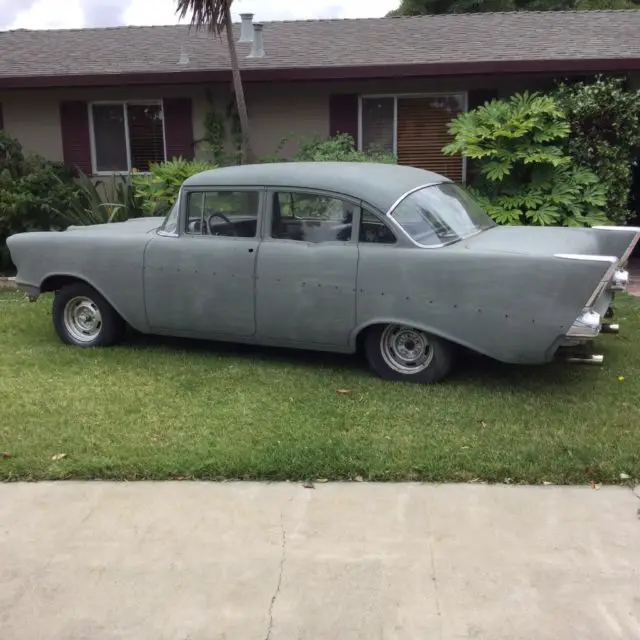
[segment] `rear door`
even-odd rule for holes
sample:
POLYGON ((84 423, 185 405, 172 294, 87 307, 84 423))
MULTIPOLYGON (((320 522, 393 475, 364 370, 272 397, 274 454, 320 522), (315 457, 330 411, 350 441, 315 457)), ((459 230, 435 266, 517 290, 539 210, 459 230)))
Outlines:
POLYGON ((293 188, 267 190, 265 235, 257 258, 256 273, 256 334, 259 339, 308 344, 335 346, 347 346, 350 333, 355 325, 356 307, 356 285, 358 261, 357 228, 359 221, 360 204, 355 200, 323 192, 293 188))

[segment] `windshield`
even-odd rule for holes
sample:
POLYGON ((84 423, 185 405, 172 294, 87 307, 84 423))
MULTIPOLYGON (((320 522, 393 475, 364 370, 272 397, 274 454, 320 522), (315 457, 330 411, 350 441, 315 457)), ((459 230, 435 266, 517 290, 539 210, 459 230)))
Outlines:
POLYGON ((179 198, 173 206, 163 222, 159 230, 169 234, 177 234, 178 230, 179 204, 179 198))
POLYGON ((441 183, 423 188, 410 194, 390 214, 415 241, 425 246, 440 246, 461 240, 496 225, 496 224, 468 194, 464 189, 453 183, 441 183))

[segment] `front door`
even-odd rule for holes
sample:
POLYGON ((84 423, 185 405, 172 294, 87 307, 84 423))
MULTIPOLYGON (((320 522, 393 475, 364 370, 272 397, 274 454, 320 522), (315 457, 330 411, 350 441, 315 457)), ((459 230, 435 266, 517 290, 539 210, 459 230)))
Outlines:
POLYGON ((357 202, 316 192, 284 189, 267 192, 268 226, 257 259, 256 303, 257 335, 261 339, 307 344, 347 346, 350 333, 355 325, 358 248, 352 233, 352 223, 358 219, 359 207, 357 202))
POLYGON ((208 190, 186 192, 184 227, 178 237, 157 236, 149 244, 145 252, 144 275, 145 297, 148 319, 152 330, 209 335, 252 336, 255 332, 255 269, 259 243, 259 228, 262 190, 208 190))

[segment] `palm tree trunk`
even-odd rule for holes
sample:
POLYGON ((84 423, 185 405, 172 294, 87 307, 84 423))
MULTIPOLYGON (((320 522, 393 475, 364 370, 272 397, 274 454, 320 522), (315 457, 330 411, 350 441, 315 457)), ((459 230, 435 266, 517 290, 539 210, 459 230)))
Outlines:
POLYGON ((232 18, 230 8, 230 3, 225 3, 224 14, 226 34, 232 73, 233 84, 242 138, 242 144, 241 155, 243 163, 253 163, 256 159, 252 148, 251 141, 249 121, 236 47, 233 35, 232 24, 232 18))

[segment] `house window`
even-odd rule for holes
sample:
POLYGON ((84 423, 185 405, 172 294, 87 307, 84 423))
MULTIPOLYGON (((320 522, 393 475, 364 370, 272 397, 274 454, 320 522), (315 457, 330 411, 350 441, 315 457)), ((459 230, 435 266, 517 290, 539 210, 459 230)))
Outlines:
POLYGON ((93 168, 95 173, 128 172, 133 170, 147 172, 151 163, 163 162, 165 158, 165 145, 162 103, 151 103, 121 102, 119 103, 95 103, 90 105, 92 130, 93 168))
POLYGON ((451 94, 374 96, 362 96, 360 103, 360 135, 359 146, 363 151, 382 150, 395 153, 400 164, 409 165, 439 173, 457 182, 464 182, 464 160, 458 156, 445 156, 441 149, 453 139, 447 128, 448 123, 466 109, 466 93, 451 94))

